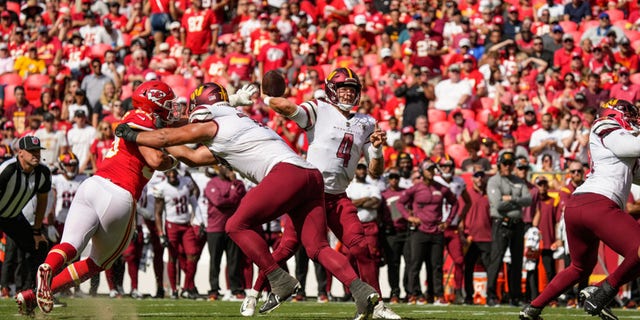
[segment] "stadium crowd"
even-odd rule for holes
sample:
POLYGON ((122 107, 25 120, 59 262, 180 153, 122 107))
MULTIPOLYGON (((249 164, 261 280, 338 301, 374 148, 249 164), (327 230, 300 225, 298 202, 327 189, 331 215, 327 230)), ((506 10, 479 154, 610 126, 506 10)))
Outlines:
MULTIPOLYGON (((35 135, 42 142, 42 162, 55 174, 45 221, 49 241, 58 241, 74 185, 99 167, 114 140, 113 130, 132 105, 131 94, 143 82, 158 79, 169 85, 186 108, 190 93, 203 82, 219 82, 232 93, 248 84, 259 84, 267 71, 279 70, 287 79, 286 98, 295 103, 326 98, 324 82, 335 68, 351 68, 361 81, 359 106, 352 110, 372 116, 386 133, 383 176, 366 176, 366 166, 359 167, 347 193, 356 205, 369 242, 376 249, 379 265, 386 264, 391 292, 383 292, 391 304, 506 303, 519 306, 533 299, 569 257, 561 220, 566 199, 584 180, 590 168, 588 135, 601 103, 615 97, 640 105, 640 8, 635 1, 474 0, 446 1, 299 0, 281 1, 222 0, 156 1, 29 0, 20 2, 0 0, 0 88, 1 154, 8 160, 17 150, 18 138, 35 135), (487 272, 487 291, 474 293, 474 273, 477 261, 487 272), (427 286, 419 281, 423 261, 427 266, 427 286), (521 269, 526 270, 525 291, 512 289, 521 287, 521 269), (430 198, 420 191, 437 189, 430 198), (504 282, 509 283, 510 293, 505 295, 504 282), (399 271, 402 258, 408 269, 399 271), (509 267, 503 275, 503 257, 509 267)), ((231 296, 243 300, 253 278, 251 264, 224 233, 224 223, 251 185, 223 167, 201 171, 157 173, 139 201, 139 226, 137 236, 108 277, 112 297, 123 296, 122 279, 125 263, 134 284, 141 257, 152 246, 158 298, 164 296, 161 259, 164 246, 170 249, 170 297, 179 297, 176 268, 186 272, 181 297, 197 298, 197 284, 215 301, 221 294, 217 278, 223 250, 227 256, 231 296), (162 189, 180 185, 185 199, 177 210, 192 211, 193 221, 167 219, 168 223, 194 226, 186 243, 173 243, 163 233, 163 205, 172 201, 162 189), (193 282, 195 263, 207 242, 211 258, 210 288, 193 282), (208 183, 229 191, 223 196, 208 192, 208 183)), ((291 120, 273 111, 258 92, 253 94, 253 105, 240 108, 247 116, 275 130, 292 149, 305 156, 308 146, 306 132, 291 120)), ((7 238, 1 283, 3 296, 10 296, 9 283, 25 288, 34 285, 27 275, 9 275, 10 261, 25 253, 11 254, 11 240, 7 238)), ((284 220, 263 227, 271 246, 277 248, 284 220)), ((328 302, 331 282, 319 271, 318 302, 328 302)), ((640 190, 634 188, 626 208, 631 216, 640 213, 640 190)), ((625 291, 624 303, 631 307, 639 297, 635 284, 625 291)), ((556 302, 576 306, 576 293, 571 289, 556 302)), ((305 267, 295 271, 304 288, 293 299, 304 299, 305 267)), ((134 298, 142 297, 135 284, 129 294, 134 298)), ((307 265, 303 249, 295 259, 307 265)))

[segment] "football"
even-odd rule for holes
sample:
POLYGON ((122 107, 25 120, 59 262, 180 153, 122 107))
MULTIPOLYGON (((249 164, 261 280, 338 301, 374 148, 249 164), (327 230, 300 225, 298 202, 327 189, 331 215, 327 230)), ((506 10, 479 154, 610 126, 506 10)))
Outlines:
POLYGON ((271 70, 264 74, 262 81, 261 87, 263 94, 273 97, 281 97, 284 95, 286 88, 286 84, 285 80, 283 76, 279 71, 271 70))

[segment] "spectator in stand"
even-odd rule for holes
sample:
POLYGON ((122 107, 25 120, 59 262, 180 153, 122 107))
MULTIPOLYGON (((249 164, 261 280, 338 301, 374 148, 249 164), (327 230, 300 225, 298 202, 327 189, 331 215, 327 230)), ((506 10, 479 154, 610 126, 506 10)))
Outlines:
MULTIPOLYGON (((388 174, 388 188, 381 193, 381 204, 379 210, 379 214, 381 222, 382 243, 381 244, 387 265, 387 278, 391 289, 390 298, 390 304, 395 304, 400 303, 400 271, 401 259, 403 256, 405 261, 410 261, 408 241, 409 232, 406 219, 400 214, 395 205, 404 190, 399 184, 401 176, 396 169, 391 169, 388 174)), ((405 263, 404 275, 402 279, 403 286, 406 292, 408 285, 408 265, 405 263)))
POLYGON ((292 56, 290 47, 288 43, 281 40, 279 31, 275 25, 271 24, 267 29, 269 32, 269 42, 263 45, 260 49, 257 58, 259 70, 259 75, 260 81, 262 76, 268 71, 273 70, 279 70, 286 74, 288 73, 288 69, 293 65, 292 56))
POLYGON ((414 126, 418 116, 422 115, 426 116, 429 102, 435 100, 435 95, 433 87, 428 81, 429 79, 429 74, 428 69, 423 69, 413 65, 412 70, 413 77, 409 77, 409 80, 395 89, 394 94, 397 97, 405 97, 405 108, 403 109, 402 120, 402 127, 410 126, 414 126))
POLYGON ((429 273, 427 277, 429 285, 433 287, 435 305, 449 305, 444 297, 443 282, 443 269, 444 231, 453 221, 454 215, 450 215, 446 221, 442 221, 442 208, 444 200, 455 207, 457 203, 455 195, 447 188, 434 180, 437 166, 433 161, 427 159, 420 164, 420 171, 422 175, 422 182, 415 185, 404 191, 395 206, 415 231, 409 237, 411 257, 407 290, 410 294, 408 304, 426 304, 427 300, 422 292, 419 277, 422 264, 426 263, 429 273), (408 206, 413 207, 412 211, 408 211, 408 206))
POLYGON ((615 62, 629 69, 631 74, 637 73, 639 68, 638 63, 638 56, 631 47, 630 40, 625 36, 620 40, 619 51, 614 53, 614 58, 615 62))
MULTIPOLYGON (((35 107, 26 99, 26 95, 25 90, 23 86, 19 85, 14 88, 15 103, 11 105, 5 105, 4 112, 4 117, 7 120, 12 122, 15 126, 15 130, 18 137, 20 137, 23 132, 27 130, 27 119, 34 113, 35 107)), ((34 51, 31 54, 35 55, 34 51)))
POLYGON ((487 95, 487 89, 486 82, 483 75, 477 70, 475 58, 469 54, 464 54, 462 57, 462 62, 461 79, 467 81, 472 87, 472 95, 470 101, 470 105, 477 101, 479 97, 483 97, 487 95))
POLYGON ((164 42, 169 44, 170 50, 169 56, 177 60, 181 58, 182 49, 183 49, 180 38, 180 32, 181 24, 177 21, 173 21, 169 26, 169 34, 166 38, 164 42))
POLYGON ((54 116, 54 128, 61 131, 66 134, 71 127, 72 127, 71 123, 62 118, 61 116, 62 110, 61 112, 61 107, 57 102, 56 104, 55 102, 51 104, 49 108, 49 112, 54 116))
POLYGON ((491 163, 488 159, 484 157, 480 157, 480 140, 473 140, 466 143, 465 146, 470 158, 464 159, 461 165, 462 172, 471 172, 480 171, 489 172, 492 170, 491 163))
MULTIPOLYGON (((80 88, 85 91, 88 101, 90 107, 94 108, 99 101, 106 83, 112 82, 115 80, 108 77, 102 73, 102 64, 99 58, 93 58, 90 65, 92 72, 84 77, 81 84, 80 88)), ((121 83, 115 83, 115 86, 119 87, 121 83)))
POLYGON ((412 53, 410 60, 411 65, 420 67, 422 73, 426 73, 430 82, 434 84, 440 81, 442 76, 441 72, 441 68, 444 64, 441 55, 448 53, 448 48, 444 47, 444 42, 441 35, 432 30, 431 19, 427 18, 420 23, 416 21, 412 26, 413 21, 408 24, 409 31, 413 28, 417 31, 410 37, 410 49, 412 53), (425 71, 422 71, 422 67, 426 67, 425 71))
POLYGON ((111 125, 105 121, 101 121, 96 127, 96 131, 97 135, 90 145, 89 152, 90 159, 91 163, 91 167, 95 170, 100 167, 107 154, 111 148, 114 140, 113 130, 111 125))
POLYGON ((123 32, 129 34, 132 38, 132 43, 137 40, 143 40, 150 36, 152 32, 151 19, 149 19, 143 10, 143 3, 139 1, 135 1, 132 5, 129 20, 123 32))
POLYGON ((75 77, 77 77, 81 75, 84 68, 89 65, 90 61, 91 53, 89 47, 83 44, 83 40, 82 35, 78 32, 74 32, 71 37, 70 43, 66 43, 62 51, 63 53, 63 60, 66 66, 71 70, 71 74, 75 77))
POLYGON ((113 82, 109 81, 104 83, 102 93, 99 100, 95 104, 92 109, 91 124, 94 128, 98 128, 98 123, 113 112, 112 108, 114 103, 119 100, 119 93, 115 86, 113 82))
POLYGON ((542 161, 542 157, 545 153, 552 157, 552 165, 553 171, 559 170, 560 166, 560 156, 563 151, 562 138, 562 133, 552 127, 553 123, 553 118, 551 114, 547 113, 542 116, 541 126, 542 127, 532 133, 529 145, 530 153, 537 158, 536 164, 541 167, 542 161))
POLYGON ((46 71, 46 65, 45 61, 39 58, 37 54, 37 48, 34 44, 30 44, 28 50, 27 55, 17 57, 14 65, 14 69, 21 77, 25 78, 32 74, 44 74, 46 71))
POLYGON ((585 31, 582 35, 581 40, 588 39, 595 45, 600 44, 603 39, 608 36, 609 32, 615 32, 617 39, 621 39, 625 37, 624 31, 618 27, 611 24, 611 21, 608 13, 604 12, 599 14, 598 18, 599 20, 599 25, 590 28, 585 31))
POLYGON ((227 44, 223 42, 218 42, 215 49, 213 53, 211 54, 202 62, 201 67, 205 74, 206 81, 219 81, 218 78, 227 78, 228 76, 225 72, 225 65, 224 65, 227 49, 227 44))
MULTIPOLYGON (((562 108, 570 108, 576 94, 580 91, 579 85, 579 81, 575 73, 566 73, 563 78, 564 87, 562 90, 555 93, 555 97, 553 101, 553 105, 562 108)), ((579 56, 573 60, 582 60, 579 56)))
MULTIPOLYGON (((238 88, 253 81, 255 74, 253 71, 255 70, 256 62, 255 57, 252 55, 244 52, 244 40, 240 38, 234 40, 229 44, 230 52, 225 56, 224 63, 224 70, 223 74, 227 76, 229 81, 234 87, 238 88)), ((292 42, 296 41, 301 42, 297 39, 293 39, 292 42)))
POLYGON ((13 57, 9 55, 8 46, 6 43, 0 43, 0 75, 2 75, 6 73, 10 73, 14 72, 14 65, 15 61, 14 57, 13 57))
MULTIPOLYGON (((128 20, 126 16, 120 13, 120 4, 117 0, 113 0, 108 3, 109 13, 104 16, 104 21, 110 21, 112 24, 114 29, 121 30, 119 31, 124 31, 128 20)), ((151 3, 152 8, 154 5, 154 3, 151 3)))
POLYGON ((80 28, 79 31, 83 39, 86 46, 90 47, 96 44, 107 44, 111 45, 112 42, 104 27, 98 24, 97 17, 95 13, 91 11, 87 11, 84 15, 85 21, 85 25, 80 28))
POLYGON ((554 56, 554 60, 553 65, 561 68, 562 73, 569 72, 571 66, 571 62, 574 53, 581 54, 582 50, 578 47, 575 46, 574 42, 573 35, 569 33, 562 34, 562 49, 555 51, 554 56))
POLYGON ((480 134, 479 129, 477 125, 473 119, 465 119, 460 109, 457 109, 452 112, 454 123, 450 127, 444 139, 444 144, 448 146, 454 144, 463 144, 463 145, 472 140, 477 140, 480 134))
POLYGON ((546 19, 553 21, 560 21, 564 20, 564 7, 565 7, 563 3, 557 3, 553 0, 546 0, 546 3, 539 7, 537 13, 540 18, 539 20, 545 17, 545 9, 547 14, 546 19))
POLYGON ((177 67, 177 62, 174 58, 170 56, 170 47, 168 43, 161 43, 158 47, 158 52, 152 56, 151 60, 148 67, 161 77, 170 74, 174 74, 177 67))
POLYGON ((131 64, 126 67, 126 72, 124 78, 125 83, 137 81, 144 81, 146 74, 153 71, 147 67, 147 54, 145 50, 141 49, 136 49, 132 54, 131 64))
POLYGON ((212 10, 202 7, 202 0, 191 0, 191 6, 185 11, 181 21, 182 26, 181 31, 182 45, 191 50, 192 54, 199 56, 204 59, 209 53, 214 51, 217 41, 219 25, 222 21, 217 21, 215 16, 212 10))
POLYGON ((459 64, 454 64, 449 67, 448 72, 449 79, 441 81, 435 86, 435 108, 439 110, 448 111, 446 112, 459 108, 468 108, 468 103, 472 93, 472 87, 470 83, 460 77, 461 68, 459 64))
POLYGON ((67 140, 72 152, 78 157, 79 167, 79 173, 84 173, 91 168, 90 155, 90 147, 96 136, 96 129, 88 124, 87 115, 83 110, 78 110, 74 112, 74 127, 67 132, 67 140))
POLYGON ((491 238, 491 229, 490 206, 486 191, 487 178, 485 172, 481 170, 474 170, 472 177, 472 184, 467 187, 471 205, 464 221, 464 235, 465 245, 468 246, 464 259, 464 280, 466 296, 465 295, 464 304, 473 306, 475 295, 473 276, 478 258, 486 270, 490 262, 491 238))
POLYGON ((12 121, 5 121, 2 125, 1 138, 2 136, 1 144, 8 146, 14 151, 18 150, 17 149, 17 142, 18 138, 16 134, 15 127, 12 121))
POLYGON ((564 8, 564 20, 569 20, 579 24, 584 20, 588 20, 591 16, 591 12, 590 5, 588 1, 578 0, 572 0, 571 3, 566 4, 564 8))
POLYGON ((423 149, 418 146, 414 145, 414 136, 415 130, 413 127, 407 126, 402 129, 402 143, 404 147, 403 151, 411 155, 413 160, 413 165, 416 166, 422 162, 423 160, 427 159, 427 156, 423 149))
MULTIPOLYGON (((150 24, 152 34, 156 48, 162 43, 168 30, 167 28, 173 17, 179 16, 177 5, 174 1, 163 0, 161 1, 152 1, 148 3, 150 12, 149 24, 150 24)), ((111 6, 118 3, 117 1, 113 1, 110 6, 111 12, 113 12, 113 8, 111 6)))
POLYGON ((542 60, 546 62, 548 66, 553 65, 554 54, 550 51, 545 48, 543 39, 540 35, 533 38, 533 47, 532 51, 530 55, 533 58, 537 58, 542 60))
POLYGON ((514 39, 516 35, 519 31, 521 29, 522 23, 519 19, 518 13, 518 9, 515 5, 511 5, 508 9, 507 18, 503 25, 504 36, 510 39, 514 39))
POLYGON ((107 50, 104 57, 104 61, 102 65, 102 74, 114 80, 114 83, 118 83, 122 84, 123 82, 125 72, 126 68, 120 62, 116 60, 117 58, 116 52, 113 50, 107 50))
POLYGON ((224 166, 217 166, 217 170, 218 174, 212 177, 203 191, 208 201, 207 240, 210 255, 209 270, 209 280, 210 284, 209 299, 211 301, 218 300, 220 293, 219 278, 222 254, 226 253, 229 286, 233 295, 242 292, 243 288, 242 273, 242 269, 238 267, 242 254, 238 246, 229 238, 224 229, 227 220, 235 211, 246 192, 245 186, 242 180, 236 179, 235 172, 224 166))
POLYGON ((20 56, 26 55, 28 50, 29 44, 26 39, 23 28, 19 27, 16 27, 11 38, 9 42, 9 51, 12 57, 16 59, 20 56))
POLYGON ((48 27, 43 25, 38 28, 38 36, 35 43, 38 49, 38 57, 46 62, 44 63, 48 65, 55 61, 59 61, 62 57, 62 46, 60 40, 56 37, 50 36, 48 27))
POLYGON ((614 56, 608 52, 604 53, 605 49, 601 42, 600 44, 593 46, 592 51, 592 56, 588 58, 586 65, 587 68, 593 73, 599 74, 612 71, 614 63, 614 56))
POLYGON ((640 85, 631 82, 630 77, 630 70, 625 67, 620 67, 618 74, 618 82, 611 87, 610 93, 610 97, 614 97, 618 99, 630 101, 635 101, 640 100, 640 85))
MULTIPOLYGON (((601 83, 600 79, 600 75, 596 72, 591 72, 587 78, 587 87, 579 92, 584 95, 584 97, 586 100, 586 106, 593 107, 599 107, 601 103, 606 102, 609 98, 610 95, 608 90, 603 89, 601 83)), ((573 99, 577 98, 576 94, 573 99)), ((589 69, 593 71, 590 67, 589 69)), ((575 103, 574 106, 575 109, 575 103)))
POLYGON ((119 29, 114 27, 112 22, 108 19, 103 19, 103 25, 104 29, 107 36, 107 40, 106 44, 110 45, 114 51, 119 52, 125 52, 126 46, 124 42, 123 34, 119 29))
POLYGON ((41 162, 49 167, 50 171, 54 169, 58 160, 58 156, 66 152, 68 147, 65 132, 56 129, 54 126, 55 117, 50 113, 45 113, 43 116, 43 127, 35 131, 34 136, 40 139, 41 143, 44 148, 41 152, 41 162))

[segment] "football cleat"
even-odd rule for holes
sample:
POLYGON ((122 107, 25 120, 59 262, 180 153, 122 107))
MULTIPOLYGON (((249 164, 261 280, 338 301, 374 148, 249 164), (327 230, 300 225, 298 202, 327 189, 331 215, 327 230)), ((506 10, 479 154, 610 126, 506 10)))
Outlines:
POLYGON ((246 317, 250 317, 254 315, 256 306, 257 304, 257 298, 249 295, 244 298, 244 299, 241 305, 240 310, 241 315, 246 317))
POLYGON ((519 315, 519 319, 522 320, 543 320, 540 316, 541 312, 542 312, 542 308, 537 308, 530 305, 526 305, 520 312, 519 315))
POLYGON ((608 306, 617 293, 617 290, 611 287, 605 280, 600 287, 594 286, 590 286, 580 291, 580 297, 583 301, 583 309, 590 315, 598 316, 604 320, 618 320, 617 316, 614 315, 608 306))
MULTIPOLYGON (((267 297, 266 301, 265 302, 260 308, 259 312, 262 314, 266 314, 271 312, 280 306, 283 302, 287 300, 291 294, 285 297, 280 297, 272 292, 270 292, 267 297)), ((295 287, 292 293, 300 289, 300 284, 298 283, 295 287)))
POLYGON ((37 306, 36 296, 32 290, 25 290, 25 291, 18 293, 15 298, 17 305, 18 303, 19 313, 22 315, 26 315, 30 316, 34 315, 34 311, 37 306))
POLYGON ((372 314, 372 318, 375 319, 381 319, 398 320, 402 318, 392 310, 386 306, 384 304, 381 298, 378 303, 375 306, 372 314))
POLYGON ((365 301, 356 301, 356 305, 358 310, 354 316, 353 320, 367 320, 371 319, 375 308, 381 299, 380 300, 380 295, 376 292, 375 292, 368 295, 365 301))
POLYGON ((42 312, 47 313, 51 312, 54 306, 54 302, 53 295, 51 289, 52 270, 49 264, 43 263, 38 267, 37 276, 37 289, 36 293, 37 303, 42 312))

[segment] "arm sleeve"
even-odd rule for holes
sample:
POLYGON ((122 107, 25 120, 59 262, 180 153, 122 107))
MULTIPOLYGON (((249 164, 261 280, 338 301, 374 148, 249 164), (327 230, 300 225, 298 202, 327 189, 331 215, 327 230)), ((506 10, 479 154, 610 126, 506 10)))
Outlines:
POLYGON ((406 205, 410 203, 413 197, 413 189, 415 188, 409 188, 403 192, 397 202, 395 203, 396 207, 403 217, 408 218, 410 215, 410 213, 406 206, 406 205))
POLYGON ((605 136, 601 138, 604 146, 610 150, 616 156, 620 158, 636 157, 640 157, 640 138, 631 132, 620 128, 609 133, 605 136))
POLYGON ((501 191, 499 187, 499 176, 495 176, 490 178, 487 184, 487 193, 489 201, 491 207, 497 208, 498 212, 502 212, 500 205, 503 203, 502 199, 502 195, 501 191), (498 179, 494 179, 494 177, 498 177, 498 179))
POLYGON ((298 106, 295 112, 288 117, 290 119, 294 121, 301 128, 306 130, 310 128, 314 125, 316 121, 317 111, 317 105, 313 101, 309 101, 303 103, 298 106))

